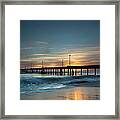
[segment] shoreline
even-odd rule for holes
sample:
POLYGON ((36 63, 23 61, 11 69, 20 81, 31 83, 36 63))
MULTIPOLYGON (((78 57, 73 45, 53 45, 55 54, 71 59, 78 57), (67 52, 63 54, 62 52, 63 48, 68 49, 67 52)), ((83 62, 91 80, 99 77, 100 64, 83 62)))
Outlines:
POLYGON ((29 94, 21 95, 20 98, 22 100, 100 100, 100 87, 90 87, 86 86, 88 87, 76 87, 64 89, 65 88, 61 89, 60 89, 48 92, 38 92, 29 94))
POLYGON ((21 85, 24 85, 25 89, 22 90, 22 86, 21 89, 20 99, 23 100, 99 100, 100 98, 100 76, 95 76, 91 75, 86 77, 86 76, 49 76, 42 76, 39 74, 35 74, 31 75, 29 74, 24 76, 23 75, 23 79, 21 79, 21 85), (29 80, 28 78, 29 76, 29 80), (26 78, 28 79, 25 79, 26 78))

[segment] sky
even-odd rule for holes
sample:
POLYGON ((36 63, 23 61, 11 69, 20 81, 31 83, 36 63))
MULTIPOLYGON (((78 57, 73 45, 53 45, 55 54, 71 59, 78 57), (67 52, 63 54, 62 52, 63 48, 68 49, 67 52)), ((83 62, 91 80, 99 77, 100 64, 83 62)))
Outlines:
POLYGON ((20 23, 20 60, 21 68, 30 67, 42 67, 42 62, 43 60, 43 65, 44 67, 55 66, 62 66, 62 60, 63 62, 63 66, 68 66, 69 64, 68 56, 71 55, 70 59, 71 63, 71 67, 73 65, 77 66, 86 65, 93 65, 100 64, 100 21, 98 20, 21 20, 20 23))

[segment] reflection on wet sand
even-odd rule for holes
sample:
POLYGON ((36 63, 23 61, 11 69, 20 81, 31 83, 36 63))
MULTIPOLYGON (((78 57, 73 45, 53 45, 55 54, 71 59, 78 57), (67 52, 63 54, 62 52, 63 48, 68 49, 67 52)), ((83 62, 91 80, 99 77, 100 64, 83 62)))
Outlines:
POLYGON ((72 91, 65 94, 67 95, 63 96, 57 96, 60 98, 67 100, 95 100, 99 99, 99 96, 95 90, 93 94, 89 94, 88 90, 87 92, 79 89, 76 89, 72 91))
POLYGON ((100 88, 98 87, 78 87, 76 88, 64 89, 60 89, 55 91, 47 92, 39 92, 30 94, 26 94, 21 96, 21 100, 100 100, 100 88))

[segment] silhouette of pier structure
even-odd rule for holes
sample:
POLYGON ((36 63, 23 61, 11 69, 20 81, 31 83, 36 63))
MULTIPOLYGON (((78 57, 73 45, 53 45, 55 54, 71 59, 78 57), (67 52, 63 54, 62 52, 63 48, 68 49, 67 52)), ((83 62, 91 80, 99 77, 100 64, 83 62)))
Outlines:
POLYGON ((53 75, 71 75, 69 76, 77 75, 79 73, 81 75, 90 75, 90 71, 92 70, 93 75, 97 75, 97 70, 100 70, 100 65, 90 65, 86 66, 68 66, 54 67, 49 67, 35 68, 26 68, 20 69, 20 72, 23 73, 35 73, 53 75))

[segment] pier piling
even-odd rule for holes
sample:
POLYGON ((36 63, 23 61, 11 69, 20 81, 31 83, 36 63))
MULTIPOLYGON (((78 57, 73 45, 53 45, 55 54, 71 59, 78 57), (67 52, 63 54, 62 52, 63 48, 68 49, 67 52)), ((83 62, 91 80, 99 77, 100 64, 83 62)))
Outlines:
POLYGON ((66 75, 66 74, 71 76, 75 75, 76 76, 78 72, 81 76, 84 75, 86 75, 82 73, 84 73, 85 70, 86 72, 85 71, 86 74, 87 76, 90 75, 90 71, 93 70, 94 74, 92 74, 96 76, 98 74, 97 71, 98 70, 100 69, 100 65, 91 65, 89 66, 69 66, 55 67, 47 67, 39 68, 35 68, 31 67, 33 68, 28 68, 20 69, 21 74, 24 73, 36 73, 43 74, 58 75, 66 75))

